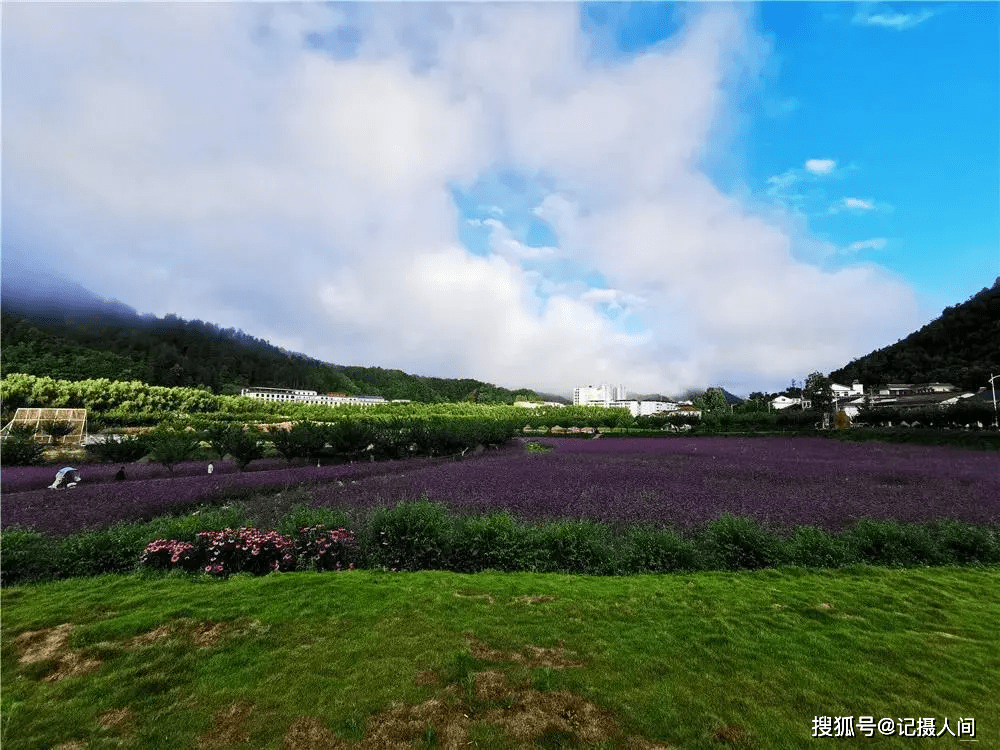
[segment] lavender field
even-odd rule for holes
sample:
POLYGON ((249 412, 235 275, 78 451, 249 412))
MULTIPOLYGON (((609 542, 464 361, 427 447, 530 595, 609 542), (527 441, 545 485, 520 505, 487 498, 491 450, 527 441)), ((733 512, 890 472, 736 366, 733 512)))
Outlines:
POLYGON ((542 441, 556 447, 549 453, 528 453, 517 447, 460 461, 421 459, 328 467, 270 468, 239 474, 224 466, 212 476, 204 475, 204 463, 176 470, 179 476, 141 478, 140 467, 129 467, 130 481, 111 482, 117 465, 84 470, 84 484, 67 492, 36 489, 35 468, 3 471, 2 526, 17 524, 59 534, 121 521, 141 520, 172 512, 240 488, 267 490, 308 482, 314 505, 363 509, 426 497, 449 505, 456 513, 476 515, 505 510, 524 520, 583 518, 619 525, 638 522, 688 529, 725 514, 751 517, 782 528, 808 524, 837 532, 863 517, 914 523, 949 518, 980 524, 1000 524, 1000 454, 926 446, 846 443, 819 438, 698 438, 577 440, 552 438, 542 441))
POLYGON ((89 465, 78 466, 83 481, 77 487, 61 490, 48 490, 55 474, 56 467, 6 467, 0 478, 0 523, 3 528, 18 526, 58 535, 70 534, 89 528, 105 527, 121 521, 143 521, 162 515, 175 514, 201 503, 208 503, 221 496, 257 491, 280 490, 303 484, 350 483, 375 475, 402 471, 409 466, 428 467, 428 459, 411 459, 393 462, 344 464, 324 467, 306 466, 289 467, 285 461, 275 459, 254 462, 252 470, 238 472, 233 461, 215 461, 213 474, 206 474, 207 461, 194 461, 177 464, 172 474, 159 464, 126 465, 126 481, 113 480, 121 464, 89 465))
POLYGON ((524 519, 586 518, 616 525, 641 522, 687 529, 726 514, 753 517, 763 522, 785 527, 810 524, 835 532, 863 517, 911 522, 951 518, 973 523, 1000 523, 1000 455, 937 447, 851 444, 819 438, 680 438, 632 440, 625 438, 603 438, 599 440, 549 439, 542 441, 557 446, 551 453, 485 456, 474 462, 447 464, 374 477, 351 487, 325 485, 314 490, 315 504, 333 507, 391 504, 425 495, 464 514, 480 514, 506 509, 524 519))

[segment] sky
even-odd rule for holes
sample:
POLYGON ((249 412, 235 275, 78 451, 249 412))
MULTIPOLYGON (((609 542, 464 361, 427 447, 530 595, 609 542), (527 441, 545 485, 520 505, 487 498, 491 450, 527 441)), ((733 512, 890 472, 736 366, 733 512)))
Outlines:
POLYGON ((438 377, 471 377, 507 387, 568 394, 578 385, 622 382, 632 393, 677 393, 720 385, 737 394, 779 390, 815 371, 827 372, 902 338, 1000 277, 1000 29, 997 3, 447 3, 7 3, 2 6, 2 250, 4 275, 30 285, 33 268, 53 268, 99 295, 152 314, 206 320, 333 363, 391 368, 438 377))

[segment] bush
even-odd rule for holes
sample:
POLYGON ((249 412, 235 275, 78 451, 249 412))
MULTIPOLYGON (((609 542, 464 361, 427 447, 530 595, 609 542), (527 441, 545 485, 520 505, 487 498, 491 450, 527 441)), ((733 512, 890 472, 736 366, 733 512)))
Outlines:
POLYGON ((622 540, 621 561, 620 565, 623 573, 659 573, 703 570, 705 562, 697 547, 691 540, 685 539, 673 531, 652 529, 647 527, 635 526, 627 530, 622 540))
POLYGON ((287 536, 293 536, 302 528, 322 525, 326 528, 331 529, 352 526, 351 521, 346 513, 326 507, 313 507, 300 502, 291 507, 278 521, 274 528, 279 532, 287 536))
POLYGON ((146 540, 142 524, 122 524, 108 528, 90 531, 62 538, 58 543, 56 562, 60 577, 87 576, 134 571, 137 567, 138 560, 146 540))
POLYGON ((904 525, 891 521, 879 521, 864 519, 844 533, 844 541, 860 561, 869 564, 891 566, 931 565, 945 562, 943 555, 939 552, 928 527, 920 525, 904 525))
POLYGON ((794 565, 812 568, 836 568, 855 562, 852 552, 843 541, 816 527, 803 526, 796 529, 794 535, 787 541, 786 546, 788 562, 794 565))
POLYGON ((346 512, 297 504, 279 520, 276 531, 258 531, 242 506, 208 507, 183 517, 162 517, 146 523, 122 524, 56 539, 24 528, 7 528, 0 537, 2 586, 68 577, 131 572, 138 568, 208 572, 219 577, 241 572, 260 575, 276 570, 344 570, 353 566, 415 570, 442 569, 473 573, 484 570, 553 572, 597 575, 755 569, 787 564, 813 568, 835 568, 858 564, 885 565, 1000 564, 1000 529, 946 520, 930 524, 902 524, 892 521, 865 520, 838 534, 803 525, 784 538, 747 518, 722 517, 695 535, 643 526, 628 527, 617 537, 607 525, 588 521, 565 520, 526 526, 506 511, 489 516, 452 518, 444 505, 423 500, 375 510, 365 522, 361 517, 350 523, 346 512), (364 532, 356 535, 346 530, 352 526, 364 532))
POLYGON ((86 446, 87 453, 100 462, 111 463, 128 463, 139 460, 150 452, 150 442, 145 435, 108 435, 104 441, 90 444, 86 446))
POLYGON ((231 446, 238 434, 242 433, 242 429, 239 425, 228 423, 217 422, 210 425, 202 431, 201 436, 204 441, 208 442, 215 454, 222 460, 231 452, 231 446))
POLYGON ((290 463, 296 459, 315 459, 321 455, 326 443, 326 430, 319 426, 309 422, 300 422, 293 425, 291 429, 274 430, 269 436, 276 450, 290 463))
POLYGON ((53 445, 59 444, 63 438, 69 435, 75 430, 71 422, 51 420, 40 423, 41 432, 51 437, 53 445))
POLYGON ((57 546, 55 540, 42 534, 27 529, 7 528, 0 535, 0 558, 2 562, 0 569, 0 584, 7 585, 25 583, 58 577, 55 562, 57 546))
POLYGON ((324 427, 325 439, 330 445, 334 455, 344 458, 352 457, 361 453, 375 441, 375 429, 373 424, 367 421, 347 419, 324 427))
POLYGON ((1000 564, 1000 534, 985 527, 977 526, 952 520, 945 520, 931 528, 939 554, 945 562, 955 564, 1000 564))
POLYGON ((529 561, 530 569, 542 572, 558 572, 602 575, 616 573, 613 556, 614 542, 607 526, 590 520, 550 522, 534 529, 529 555, 533 558, 529 561))
POLYGON ((530 533, 507 512, 482 517, 464 517, 455 521, 451 569, 461 572, 477 572, 485 570, 508 571, 525 570, 529 568, 525 558, 529 547, 530 533))
POLYGON ((371 565, 400 570, 418 570, 447 569, 450 560, 454 523, 445 506, 422 499, 420 502, 401 504, 393 508, 380 508, 373 513, 369 521, 366 546, 371 556, 371 565))
POLYGON ((198 533, 198 541, 195 545, 195 553, 198 564, 204 564, 204 571, 219 576, 226 576, 236 573, 244 572, 260 575, 279 570, 295 570, 295 545, 293 540, 274 531, 263 532, 253 528, 227 529, 220 531, 206 531, 198 533))
POLYGON ((13 433, 5 439, 0 446, 0 465, 7 466, 25 466, 42 464, 45 447, 35 442, 31 436, 13 433))
POLYGON ((555 445, 550 443, 544 443, 534 440, 530 440, 525 443, 525 451, 529 453, 548 453, 555 449, 555 445))
POLYGON ((782 546, 777 535, 764 529, 753 518, 742 518, 726 515, 709 523, 706 529, 699 538, 699 547, 714 560, 715 565, 724 570, 757 569, 773 567, 782 563, 782 546))

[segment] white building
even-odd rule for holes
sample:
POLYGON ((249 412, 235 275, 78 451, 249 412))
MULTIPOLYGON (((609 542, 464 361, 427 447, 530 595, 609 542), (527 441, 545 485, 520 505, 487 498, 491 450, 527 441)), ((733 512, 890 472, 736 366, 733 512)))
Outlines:
POLYGON ((849 398, 856 398, 864 396, 864 389, 862 383, 855 381, 850 387, 841 385, 836 383, 831 383, 831 390, 834 397, 838 399, 849 398))
POLYGON ((263 387, 242 388, 241 395, 247 397, 272 402, 317 404, 334 406, 347 404, 360 405, 387 403, 382 396, 359 396, 321 395, 312 390, 286 389, 263 387))
POLYGON ((626 401, 628 395, 623 385, 614 386, 606 384, 595 386, 590 385, 574 388, 573 404, 579 406, 611 406, 613 401, 626 401))
POLYGON ((654 401, 621 400, 611 402, 610 407, 628 408, 633 417, 652 415, 662 413, 673 412, 680 408, 679 404, 670 402, 654 401))
POLYGON ((787 396, 781 395, 771 401, 771 407, 777 410, 781 410, 793 406, 803 404, 803 400, 800 398, 791 398, 787 396))

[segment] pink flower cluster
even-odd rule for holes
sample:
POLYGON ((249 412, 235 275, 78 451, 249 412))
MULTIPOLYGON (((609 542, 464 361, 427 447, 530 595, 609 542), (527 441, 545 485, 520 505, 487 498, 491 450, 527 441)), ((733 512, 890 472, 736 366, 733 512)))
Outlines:
POLYGON ((227 529, 221 531, 205 531, 198 534, 199 542, 205 545, 208 559, 205 571, 219 576, 229 572, 245 571, 260 574, 270 571, 291 570, 295 568, 295 542, 275 531, 264 532, 254 528, 227 529))
POLYGON ((140 559, 141 564, 165 567, 169 555, 169 564, 173 565, 190 562, 193 558, 194 546, 190 543, 174 540, 157 539, 147 545, 140 559))
POLYGON ((354 570, 354 563, 348 559, 353 554, 356 541, 354 534, 343 527, 333 530, 326 530, 324 526, 320 524, 312 527, 303 527, 298 530, 298 550, 303 556, 311 559, 315 568, 319 570, 354 570))
POLYGON ((178 566, 190 571, 199 570, 212 575, 225 576, 238 572, 246 572, 261 575, 274 571, 288 571, 296 569, 298 560, 311 560, 316 570, 351 570, 355 569, 356 539, 353 533, 343 528, 328 530, 321 525, 299 529, 294 540, 275 531, 262 531, 255 528, 241 528, 199 532, 195 544, 174 540, 158 539, 148 545, 141 557, 141 563, 150 567, 167 568, 178 566))

